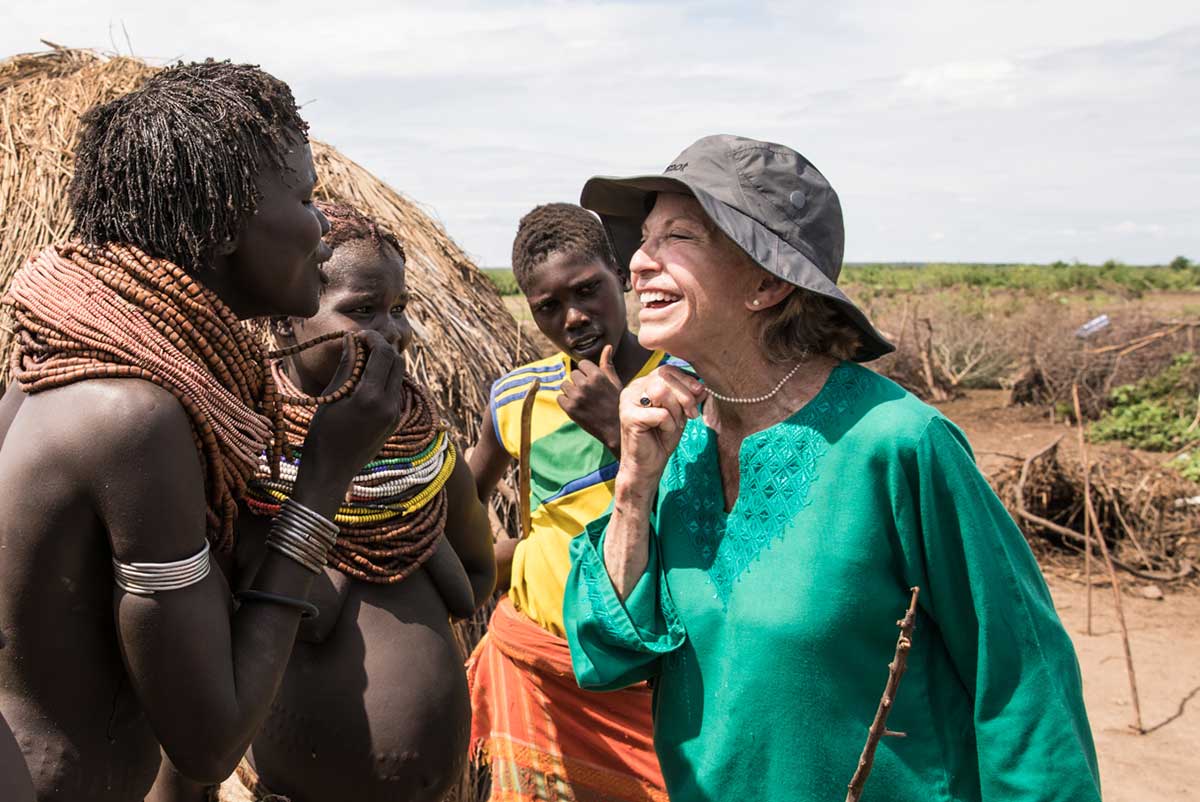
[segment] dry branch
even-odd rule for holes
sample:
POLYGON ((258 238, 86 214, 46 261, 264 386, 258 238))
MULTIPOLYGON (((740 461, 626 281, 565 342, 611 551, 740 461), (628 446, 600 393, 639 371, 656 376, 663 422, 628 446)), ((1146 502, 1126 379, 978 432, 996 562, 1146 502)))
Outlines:
MULTIPOLYGON (((1144 733, 1140 710, 1140 705, 1128 632, 1124 614, 1119 582, 1103 533, 1099 531, 1098 521, 1090 493, 1090 467, 1086 442, 1084 434, 1084 426, 1079 407, 1078 393, 1076 388, 1074 395, 1074 406, 1084 474, 1085 490, 1084 500, 1085 514, 1085 521, 1090 522, 1090 527, 1087 531, 1096 531, 1099 545, 1107 566, 1114 598, 1115 610, 1121 632, 1135 720, 1133 727, 1139 734, 1144 733)), ((1088 634, 1091 635, 1091 600, 1092 588, 1089 571, 1087 578, 1088 608, 1088 634)), ((1086 552, 1090 567, 1090 559, 1091 549, 1089 540, 1086 552)))
MULTIPOLYGON (((1093 617, 1093 589, 1091 579, 1091 534, 1098 529, 1094 514, 1085 514, 1084 530, 1085 550, 1086 620, 1086 635, 1093 635, 1092 623, 1093 617)), ((1088 463, 1082 415, 1080 409, 1078 385, 1072 384, 1072 397, 1077 429, 1080 452, 1083 465, 1083 491, 1087 506, 1090 511, 1090 467, 1088 463)), ((1097 536, 1102 539, 1103 535, 1097 531, 1097 536)))
POLYGON ((917 606, 920 589, 913 586, 909 606, 903 619, 896 622, 900 630, 893 660, 889 665, 889 675, 869 732, 868 737, 854 774, 848 786, 846 802, 858 802, 873 762, 876 749, 882 737, 905 737, 905 733, 886 730, 886 721, 891 710, 900 681, 906 669, 907 658, 916 621, 917 606))
MULTIPOLYGON (((1141 561, 1171 570, 1142 570, 1110 554, 1113 565, 1136 577, 1157 582, 1173 582, 1192 575, 1193 567, 1185 554, 1168 554, 1163 509, 1185 489, 1195 487, 1171 472, 1159 468, 1157 473, 1148 473, 1143 460, 1129 455, 1109 458, 1109 466, 1122 468, 1125 487, 1134 489, 1121 491, 1126 503, 1118 518, 1117 486, 1098 462, 1097 469, 1104 478, 1106 509, 1114 526, 1119 522, 1131 532, 1140 530, 1146 538, 1156 538, 1159 544, 1153 552, 1147 551, 1144 540, 1133 537, 1141 561), (1140 510, 1131 502, 1144 494, 1145 498, 1140 510)), ((997 491, 1015 517, 1026 524, 1027 533, 1048 532, 1058 536, 1073 547, 1087 548, 1089 539, 1075 529, 1047 517, 1069 500, 1086 516, 1079 501, 1082 478, 1069 475, 1057 453, 1061 437, 1022 461, 1019 471, 1005 468, 993 478, 997 491), (1034 499, 1040 498, 1045 514, 1035 513, 1028 508, 1035 467, 1045 463, 1050 467, 1036 470, 1041 489, 1031 492, 1034 499)), ((1197 517, 1196 511, 1170 508, 1171 531, 1187 532, 1195 530, 1197 517)), ((1097 540, 1104 536, 1102 529, 1096 529, 1097 540)), ((1097 549, 1096 543, 1092 542, 1089 549, 1097 549)), ((1093 550, 1093 556, 1102 556, 1093 550)))

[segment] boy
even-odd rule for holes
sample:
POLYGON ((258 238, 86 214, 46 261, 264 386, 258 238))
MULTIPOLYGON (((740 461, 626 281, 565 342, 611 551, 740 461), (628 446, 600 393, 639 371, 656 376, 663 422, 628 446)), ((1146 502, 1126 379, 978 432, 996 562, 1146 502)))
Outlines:
POLYGON ((628 268, 619 265, 598 219, 576 205, 557 203, 537 207, 521 219, 513 248, 513 271, 540 331, 560 350, 555 355, 517 368, 495 382, 479 440, 469 460, 481 501, 487 501, 506 468, 520 455, 520 406, 536 377, 541 384, 533 403, 531 434, 531 533, 523 540, 500 540, 496 545, 499 585, 506 592, 468 666, 474 712, 471 743, 489 758, 493 798, 528 800, 551 798, 565 789, 577 799, 666 800, 651 737, 650 692, 645 686, 603 696, 582 692, 574 682, 562 621, 563 588, 570 567, 569 542, 610 505, 619 456, 618 396, 625 383, 673 359, 641 347, 627 324, 624 294, 629 288, 628 268))

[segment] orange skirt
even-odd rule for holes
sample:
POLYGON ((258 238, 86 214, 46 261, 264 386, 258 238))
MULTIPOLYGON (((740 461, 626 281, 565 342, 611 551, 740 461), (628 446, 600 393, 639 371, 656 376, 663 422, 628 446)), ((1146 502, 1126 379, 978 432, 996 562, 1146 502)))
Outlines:
POLYGON ((505 596, 493 614, 487 634, 466 663, 473 708, 471 748, 491 766, 492 802, 560 801, 565 802, 668 802, 653 744, 650 689, 644 684, 616 692, 597 693, 581 690, 574 679, 567 642, 549 633, 517 611, 505 596))

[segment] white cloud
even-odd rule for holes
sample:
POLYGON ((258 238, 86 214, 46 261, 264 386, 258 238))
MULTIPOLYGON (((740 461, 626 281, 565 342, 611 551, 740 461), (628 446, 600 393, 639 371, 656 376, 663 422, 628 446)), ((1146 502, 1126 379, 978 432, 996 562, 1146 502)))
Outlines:
POLYGON ((1016 69, 1012 62, 1005 60, 976 62, 958 62, 913 69, 904 74, 899 84, 917 95, 932 99, 944 99, 958 101, 970 100, 981 95, 993 95, 1006 90, 1016 69))
POLYGON ((1167 233, 1167 228, 1161 224, 1153 223, 1140 223, 1127 220, 1119 223, 1111 228, 1115 233, 1123 235, 1139 235, 1161 236, 1167 233))
POLYGON ((123 24, 138 55, 155 59, 221 57, 260 63, 292 85, 316 136, 328 140, 403 191, 433 208, 463 246, 485 264, 505 264, 517 219, 537 202, 577 199, 582 182, 591 174, 657 171, 694 138, 719 130, 792 144, 816 162, 839 190, 847 216, 847 257, 853 259, 1088 260, 1163 261, 1181 253, 1200 258, 1200 220, 1193 210, 1200 193, 1200 107, 1189 99, 1200 96, 1200 3, 1141 0, 1134 15, 1124 0, 995 1, 921 0, 900 4, 847 0, 834 4, 747 2, 464 2, 322 3, 274 0, 252 4, 216 0, 167 8, 160 0, 8 4, 0 31, 0 56, 39 48, 39 36, 65 44, 124 48, 123 24))

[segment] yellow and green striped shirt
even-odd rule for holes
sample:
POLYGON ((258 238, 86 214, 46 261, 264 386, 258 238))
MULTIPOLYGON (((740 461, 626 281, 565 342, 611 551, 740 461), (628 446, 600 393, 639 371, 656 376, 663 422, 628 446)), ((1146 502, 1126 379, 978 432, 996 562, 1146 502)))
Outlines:
MULTIPOLYGON (((529 537, 516 546, 509 597, 517 609, 551 633, 564 638, 562 605, 565 581, 570 569, 569 547, 571 540, 605 512, 613 498, 613 482, 619 464, 607 447, 572 421, 556 401, 571 371, 570 359, 564 352, 520 367, 496 381, 491 391, 490 406, 497 439, 514 459, 519 459, 521 403, 536 377, 542 381, 534 403, 531 427, 531 531, 529 537)), ((642 377, 664 363, 686 368, 686 364, 656 350, 636 375, 642 377)))

